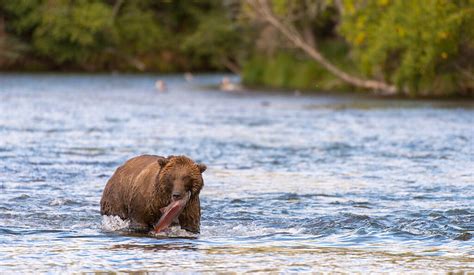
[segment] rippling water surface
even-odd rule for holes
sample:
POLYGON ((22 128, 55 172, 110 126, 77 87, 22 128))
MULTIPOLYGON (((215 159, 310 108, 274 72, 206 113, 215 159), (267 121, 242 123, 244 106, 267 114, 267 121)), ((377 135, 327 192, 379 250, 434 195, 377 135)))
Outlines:
POLYGON ((225 93, 205 87, 220 80, 220 76, 199 76, 187 84, 181 76, 165 76, 170 92, 159 94, 154 89, 155 76, 21 75, 0 75, 0 273, 11 271, 175 271, 362 271, 473 271, 474 265, 474 111, 472 102, 387 101, 341 96, 297 96, 274 93, 225 93), (204 174, 205 186, 201 194, 203 213, 201 235, 196 238, 163 238, 114 232, 99 214, 99 202, 104 185, 114 169, 130 157, 146 153, 163 155, 184 154, 207 164, 209 168, 204 174))

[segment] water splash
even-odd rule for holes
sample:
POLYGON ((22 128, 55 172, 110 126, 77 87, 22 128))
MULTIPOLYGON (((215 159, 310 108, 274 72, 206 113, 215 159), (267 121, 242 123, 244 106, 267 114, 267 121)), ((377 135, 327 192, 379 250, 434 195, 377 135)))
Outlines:
POLYGON ((187 231, 183 229, 179 226, 170 226, 170 227, 158 233, 151 231, 149 234, 154 237, 158 237, 177 238, 195 238, 199 237, 199 234, 197 234, 187 231))
POLYGON ((103 215, 102 218, 101 228, 105 231, 119 231, 128 229, 130 225, 130 221, 128 220, 123 220, 118 216, 113 216, 103 215))
MULTIPOLYGON (((102 215, 101 229, 108 232, 119 232, 123 233, 124 232, 132 234, 143 233, 142 231, 137 231, 130 227, 130 220, 123 220, 118 216, 114 216, 102 215)), ((170 227, 158 233, 151 231, 148 234, 149 236, 161 238, 196 238, 200 235, 185 230, 178 226, 170 226, 170 227)))

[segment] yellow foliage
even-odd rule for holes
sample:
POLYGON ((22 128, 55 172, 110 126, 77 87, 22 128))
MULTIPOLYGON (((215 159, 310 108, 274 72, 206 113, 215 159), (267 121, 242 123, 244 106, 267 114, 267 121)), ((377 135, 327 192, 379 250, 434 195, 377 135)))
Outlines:
POLYGON ((378 5, 384 7, 382 6, 387 6, 389 4, 389 0, 378 0, 378 5))
POLYGON ((406 32, 404 28, 400 27, 396 27, 396 30, 399 36, 403 38, 405 36, 406 32))
POLYGON ((367 23, 367 16, 363 15, 362 15, 358 17, 356 21, 356 28, 359 29, 363 29, 365 26, 366 21, 367 23))
POLYGON ((444 31, 440 31, 439 33, 438 31, 438 37, 442 39, 446 39, 448 37, 448 33, 444 31))
POLYGON ((354 14, 356 11, 355 6, 353 1, 345 1, 344 4, 345 11, 349 14, 354 14))
POLYGON ((358 33, 354 40, 354 42, 356 45, 360 45, 364 42, 366 37, 366 33, 365 32, 362 32, 358 33))

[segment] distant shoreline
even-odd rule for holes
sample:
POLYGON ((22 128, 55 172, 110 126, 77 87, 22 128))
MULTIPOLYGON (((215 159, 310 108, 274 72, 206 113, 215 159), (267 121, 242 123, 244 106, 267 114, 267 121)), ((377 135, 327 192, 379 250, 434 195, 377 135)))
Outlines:
MULTIPOLYGON (((470 103, 474 103, 474 94, 470 94, 462 95, 458 94, 444 95, 418 95, 414 96, 400 95, 382 96, 369 91, 355 90, 340 90, 336 89, 332 90, 300 89, 294 89, 282 87, 276 87, 260 85, 246 85, 239 82, 242 87, 242 92, 248 92, 275 94, 299 94, 295 96, 343 96, 341 97, 352 96, 376 100, 383 100, 422 101, 428 100, 439 101, 463 101, 467 100, 470 103)), ((158 79, 160 76, 169 77, 184 77, 185 72, 175 72, 171 73, 155 72, 128 72, 120 71, 112 72, 104 71, 98 72, 76 71, 17 71, 9 70, 7 71, 0 71, 0 76, 5 75, 17 75, 51 76, 55 75, 60 76, 71 76, 75 75, 84 76, 156 76, 158 79)), ((192 72, 193 76, 213 76, 222 77, 241 78, 240 76, 227 72, 220 72, 204 71, 202 72, 192 72)), ((219 91, 219 83, 217 82, 214 84, 205 86, 219 91)))

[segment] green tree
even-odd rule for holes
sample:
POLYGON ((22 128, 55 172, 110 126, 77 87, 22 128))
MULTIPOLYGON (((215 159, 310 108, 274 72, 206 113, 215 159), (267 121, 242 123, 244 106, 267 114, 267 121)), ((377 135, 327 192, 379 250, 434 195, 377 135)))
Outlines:
POLYGON ((182 0, 166 1, 140 0, 127 1, 123 0, 20 0, 16 1, 0 0, 0 19, 4 21, 4 33, 1 37, 1 44, 4 51, 4 60, 8 60, 8 64, 31 64, 37 62, 51 69, 78 69, 91 71, 102 70, 150 70, 167 71, 200 69, 207 70, 238 67, 234 56, 239 48, 241 35, 237 33, 237 25, 233 24, 223 3, 217 0, 189 1, 182 0), (16 51, 14 45, 27 45, 28 51, 16 51))
POLYGON ((42 10, 39 24, 35 29, 33 35, 33 44, 38 53, 49 57, 59 64, 66 62, 71 62, 79 64, 82 66, 95 65, 98 57, 102 52, 111 42, 109 38, 114 29, 110 19, 112 15, 112 9, 107 5, 96 1, 80 0, 72 2, 66 0, 46 1, 41 7, 42 10))
POLYGON ((191 34, 184 38, 182 47, 185 52, 187 52, 196 59, 207 60, 208 64, 217 68, 226 68, 236 73, 240 72, 238 61, 242 48, 237 46, 242 44, 241 32, 237 31, 240 27, 234 22, 233 22, 221 12, 215 12, 215 14, 208 15, 210 14, 203 15, 196 30, 191 34))
POLYGON ((274 1, 262 0, 247 0, 246 2, 250 8, 252 15, 258 20, 262 20, 271 26, 296 47, 300 49, 326 70, 339 79, 352 86, 357 88, 370 89, 387 95, 391 95, 397 92, 396 87, 380 79, 365 79, 356 74, 351 73, 343 69, 330 60, 325 55, 318 47, 318 41, 314 41, 315 36, 311 34, 311 23, 310 19, 314 17, 321 17, 326 9, 325 6, 320 4, 323 2, 311 0, 292 1, 286 0, 274 1), (314 6, 319 7, 316 9, 310 9, 314 6), (294 5, 296 3, 303 5, 294 5))
POLYGON ((379 77, 396 84, 401 92, 416 95, 420 94, 424 95, 466 92, 474 89, 473 81, 474 35, 474 2, 470 0, 449 1, 445 0, 415 0, 411 1, 397 0, 380 0, 376 1, 348 0, 344 3, 340 30, 352 47, 355 59, 360 66, 361 71, 367 75, 379 77))

